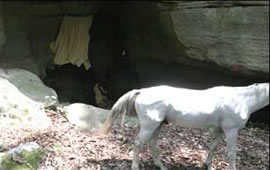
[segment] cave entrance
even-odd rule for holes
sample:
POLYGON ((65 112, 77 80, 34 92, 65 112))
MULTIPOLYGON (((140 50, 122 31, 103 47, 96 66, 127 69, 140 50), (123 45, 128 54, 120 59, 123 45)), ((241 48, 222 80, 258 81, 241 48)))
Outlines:
MULTIPOLYGON (((106 2, 66 1, 60 2, 46 1, 27 2, 0 2, 3 17, 0 18, 0 32, 3 37, 0 42, 1 48, 0 66, 4 68, 9 66, 25 69, 44 77, 44 83, 55 89, 59 96, 60 102, 67 103, 81 102, 109 109, 115 101, 128 90, 156 85, 164 84, 188 88, 202 89, 220 85, 238 86, 250 84, 256 82, 269 82, 269 76, 257 71, 253 76, 242 74, 240 65, 235 67, 236 71, 229 70, 211 62, 188 59, 186 49, 194 46, 193 52, 203 51, 204 46, 199 42, 187 42, 191 40, 202 40, 209 29, 219 27, 214 25, 216 17, 209 18, 212 10, 216 10, 215 14, 224 16, 224 12, 229 12, 233 2, 218 3, 213 6, 212 2, 195 3, 191 2, 170 2, 162 1, 156 2, 152 1, 146 2, 126 2, 120 1, 106 2), (74 16, 87 16, 90 14, 94 16, 92 26, 89 31, 90 41, 88 48, 88 58, 92 67, 87 71, 84 66, 78 67, 70 64, 47 66, 48 60, 54 58, 47 46, 57 37, 62 20, 65 15, 74 16), (191 28, 194 20, 201 23, 191 28), (180 42, 178 37, 183 38, 190 38, 180 42), (184 31, 190 34, 180 34, 184 31), (206 11, 208 15, 201 15, 206 11), (197 35, 202 29, 203 33, 197 35), (225 5, 227 10, 222 10, 225 5), (173 22, 171 16, 175 17, 173 22), (197 16, 192 19, 192 15, 197 16), (197 36, 194 39, 193 34, 197 36)), ((212 58, 219 57, 214 54, 230 51, 226 55, 221 53, 224 60, 230 61, 230 56, 236 57, 237 61, 245 57, 240 50, 231 46, 230 41, 222 41, 223 37, 218 40, 222 42, 216 46, 215 40, 210 51, 212 58)), ((263 121, 269 122, 269 106, 253 116, 258 117, 263 121)), ((237 25, 237 32, 243 26, 247 32, 251 29, 245 27, 247 23, 240 23, 240 18, 233 18, 233 20, 227 23, 237 25)), ((243 39, 243 46, 236 46, 241 49, 253 43, 253 39, 249 39, 248 43, 243 39)), ((264 24, 262 19, 249 18, 251 23, 264 24)), ((267 65, 263 58, 268 55, 258 55, 263 68, 267 65)), ((263 38, 259 38, 256 48, 261 49, 266 43, 259 44, 263 38)), ((216 36, 214 30, 206 41, 212 41, 216 36)), ((254 10, 254 17, 262 16, 261 10, 254 10)), ((255 35, 262 35, 265 30, 258 29, 255 35)), ((246 52, 250 49, 259 52, 268 50, 257 50, 253 48, 246 48, 246 52)), ((237 11, 233 11, 235 15, 244 16, 237 13, 243 9, 237 11)), ((260 25, 252 24, 257 28, 265 28, 260 25)), ((251 56, 252 63, 258 61, 251 56)), ((265 3, 259 5, 263 7, 265 3)), ((241 36, 242 38, 250 36, 241 36)))

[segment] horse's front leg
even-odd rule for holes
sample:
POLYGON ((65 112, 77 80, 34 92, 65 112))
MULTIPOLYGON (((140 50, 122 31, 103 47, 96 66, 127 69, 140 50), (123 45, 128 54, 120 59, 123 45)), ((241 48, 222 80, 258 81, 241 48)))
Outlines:
POLYGON ((212 161, 214 153, 214 152, 216 149, 220 140, 221 140, 223 134, 223 130, 220 128, 215 128, 213 134, 213 139, 210 145, 209 146, 209 152, 207 158, 205 162, 206 167, 207 165, 208 170, 212 170, 212 161))
POLYGON ((157 148, 157 142, 161 126, 154 132, 154 133, 151 139, 150 138, 149 146, 150 144, 150 149, 155 165, 159 167, 160 168, 162 169, 160 170, 167 170, 167 169, 162 163, 159 158, 159 154, 157 148))
POLYGON ((236 170, 236 152, 238 132, 238 129, 231 129, 229 130, 225 130, 225 134, 227 142, 228 154, 230 166, 230 170, 236 170))

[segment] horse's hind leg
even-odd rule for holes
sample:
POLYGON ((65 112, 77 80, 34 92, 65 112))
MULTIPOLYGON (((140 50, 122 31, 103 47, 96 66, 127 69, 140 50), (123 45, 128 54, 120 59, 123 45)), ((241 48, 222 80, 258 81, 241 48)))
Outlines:
POLYGON ((159 158, 159 154, 157 148, 157 142, 161 126, 159 126, 153 134, 152 138, 151 138, 149 143, 151 152, 155 165, 161 168, 161 170, 167 170, 167 169, 162 163, 159 158))
POLYGON ((212 170, 212 160, 214 152, 216 149, 220 140, 221 140, 223 134, 223 130, 220 128, 215 128, 213 134, 213 139, 210 145, 209 146, 209 151, 205 164, 208 168, 208 170, 212 170))
POLYGON ((135 148, 133 157, 132 166, 132 170, 139 170, 139 155, 143 148, 144 143, 149 141, 160 124, 159 123, 155 124, 151 125, 153 126, 147 125, 147 129, 145 126, 141 125, 139 134, 138 135, 135 140, 135 144, 134 142, 135 148))
POLYGON ((139 170, 139 154, 141 151, 143 147, 144 142, 141 139, 143 135, 141 133, 141 135, 139 134, 136 138, 134 144, 134 148, 135 146, 134 152, 132 164, 132 170, 139 170))

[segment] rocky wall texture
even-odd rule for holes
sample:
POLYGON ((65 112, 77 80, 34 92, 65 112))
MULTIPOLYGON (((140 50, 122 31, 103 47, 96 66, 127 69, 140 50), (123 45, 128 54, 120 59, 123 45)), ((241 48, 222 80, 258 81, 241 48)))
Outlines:
MULTIPOLYGON (((128 2, 72 2, 65 1, 57 2, 42 1, 38 2, 12 2, 1 2, 0 29, 0 67, 8 67, 17 66, 34 72, 42 76, 48 63, 52 59, 53 55, 47 46, 54 40, 58 32, 61 21, 64 15, 94 15, 93 31, 89 30, 93 39, 90 45, 89 58, 93 60, 95 71, 104 74, 113 70, 112 65, 119 57, 123 48, 127 51, 131 60, 136 63, 140 60, 158 61, 162 63, 174 63, 199 66, 206 69, 209 65, 225 68, 231 71, 246 75, 267 76, 269 71, 269 1, 190 1, 128 2)), ((107 75, 100 75, 102 80, 107 75)))
POLYGON ((138 59, 144 59, 159 60, 164 63, 175 63, 191 65, 198 65, 203 67, 208 63, 222 67, 234 72, 246 75, 267 76, 269 71, 269 2, 265 1, 193 1, 189 2, 183 1, 167 1, 157 3, 153 2, 145 3, 130 3, 126 4, 125 13, 122 24, 126 31, 128 36, 127 43, 129 54, 138 59))

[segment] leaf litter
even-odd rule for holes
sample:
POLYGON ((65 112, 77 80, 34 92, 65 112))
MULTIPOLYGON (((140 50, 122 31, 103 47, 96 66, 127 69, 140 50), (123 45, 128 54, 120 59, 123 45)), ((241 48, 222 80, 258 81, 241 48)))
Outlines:
MULTIPOLYGON (((31 142, 36 142, 47 151, 40 165, 39 170, 130 170, 132 161, 133 151, 133 143, 140 127, 132 128, 125 127, 125 134, 121 134, 119 124, 115 124, 112 131, 107 135, 100 134, 96 132, 84 131, 69 123, 63 115, 57 112, 48 109, 46 112, 52 122, 52 126, 45 130, 39 131, 35 131, 22 128, 0 128, 0 152, 6 151, 22 143, 31 142)), ((208 145, 211 139, 211 136, 207 129, 195 129, 185 128, 171 124, 167 124, 162 127, 159 137, 158 146, 161 159, 169 170, 205 170, 203 163, 207 157, 208 145)), ((269 128, 248 127, 240 130, 238 139, 237 162, 237 167, 241 170, 269 170, 269 128)), ((213 167, 217 170, 225 170, 229 167, 226 147, 226 143, 223 136, 223 140, 220 143, 213 159, 213 167)), ((144 150, 140 156, 140 164, 141 170, 160 170, 155 166, 150 154, 148 147, 144 147, 144 150)))

